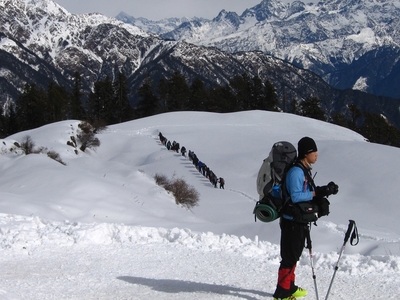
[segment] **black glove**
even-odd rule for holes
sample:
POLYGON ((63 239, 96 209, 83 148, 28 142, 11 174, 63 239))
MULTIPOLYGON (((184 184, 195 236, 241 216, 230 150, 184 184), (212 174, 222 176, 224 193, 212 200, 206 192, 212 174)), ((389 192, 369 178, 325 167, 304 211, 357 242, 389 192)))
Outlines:
POLYGON ((338 185, 331 181, 327 186, 330 192, 330 194, 336 195, 337 194, 339 189, 338 185))
POLYGON ((337 194, 338 192, 338 184, 337 186, 334 182, 330 182, 329 184, 324 186, 316 187, 315 192, 317 197, 326 197, 333 194, 337 194))

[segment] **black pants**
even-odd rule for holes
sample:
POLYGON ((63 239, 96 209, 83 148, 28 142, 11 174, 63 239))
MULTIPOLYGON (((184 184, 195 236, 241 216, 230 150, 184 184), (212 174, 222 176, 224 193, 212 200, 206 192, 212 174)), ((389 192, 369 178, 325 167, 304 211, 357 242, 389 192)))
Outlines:
POLYGON ((309 229, 308 224, 300 223, 282 218, 280 220, 281 235, 280 248, 281 261, 278 274, 278 282, 274 297, 279 298, 285 298, 290 296, 297 290, 297 286, 295 284, 295 274, 294 274, 297 262, 299 259, 305 246, 305 242, 309 229))
POLYGON ((281 262, 281 266, 286 268, 290 268, 297 263, 301 256, 303 250, 305 246, 305 240, 309 229, 308 224, 300 223, 281 218, 280 223, 281 232, 280 251, 281 256, 282 260, 281 262))

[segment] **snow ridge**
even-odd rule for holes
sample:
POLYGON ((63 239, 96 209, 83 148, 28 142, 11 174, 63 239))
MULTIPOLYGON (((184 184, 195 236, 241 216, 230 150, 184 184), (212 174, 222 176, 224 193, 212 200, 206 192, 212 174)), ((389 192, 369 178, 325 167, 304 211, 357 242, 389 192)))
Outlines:
MULTIPOLYGON (((99 223, 61 222, 49 221, 36 216, 29 217, 5 214, 0 214, 0 245, 3 250, 31 252, 40 251, 42 247, 60 246, 89 245, 136 244, 142 245, 165 244, 169 243, 199 251, 236 253, 254 259, 267 260, 278 263, 280 259, 279 246, 266 241, 259 241, 258 236, 253 239, 224 234, 218 235, 210 232, 204 233, 196 233, 188 229, 174 228, 170 229, 138 226, 129 226, 121 224, 99 223)), ((352 274, 365 275, 372 271, 388 274, 397 274, 400 270, 400 257, 388 255, 380 256, 367 256, 352 254, 344 257, 341 263, 341 270, 352 274)), ((316 267, 328 270, 332 268, 338 258, 336 253, 323 254, 314 252, 316 267)), ((305 265, 309 264, 307 255, 303 255, 300 264, 305 265)))

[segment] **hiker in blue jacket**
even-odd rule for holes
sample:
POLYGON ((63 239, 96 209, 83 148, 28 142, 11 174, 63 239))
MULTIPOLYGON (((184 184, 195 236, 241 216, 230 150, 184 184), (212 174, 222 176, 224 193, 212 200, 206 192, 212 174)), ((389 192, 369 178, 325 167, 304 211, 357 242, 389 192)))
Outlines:
MULTIPOLYGON (((310 223, 300 221, 294 218, 293 210, 286 209, 280 220, 281 236, 280 247, 281 261, 278 273, 278 280, 277 287, 273 296, 275 300, 279 299, 284 300, 294 300, 298 297, 303 297, 307 294, 306 290, 295 285, 295 268, 305 246, 306 237, 309 232, 310 223)), ((317 146, 314 140, 308 137, 303 137, 298 143, 298 155, 297 162, 288 172, 286 176, 286 188, 290 196, 293 206, 297 203, 310 201, 317 197, 325 197, 338 192, 338 186, 332 182, 325 186, 319 187, 315 187, 311 174, 311 168, 318 158, 317 146)))

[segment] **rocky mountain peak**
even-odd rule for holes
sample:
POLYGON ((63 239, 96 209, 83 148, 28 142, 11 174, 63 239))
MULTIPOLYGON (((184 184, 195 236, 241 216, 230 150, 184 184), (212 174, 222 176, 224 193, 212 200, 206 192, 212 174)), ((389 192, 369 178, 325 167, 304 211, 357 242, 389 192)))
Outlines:
POLYGON ((177 40, 185 40, 197 45, 212 46, 231 53, 242 51, 261 51, 294 64, 299 67, 308 69, 323 77, 325 81, 337 88, 354 88, 379 95, 400 98, 400 91, 396 88, 399 79, 400 66, 397 59, 400 48, 400 25, 397 21, 400 17, 400 5, 398 0, 331 0, 320 2, 314 1, 295 1, 291 4, 283 3, 277 0, 263 0, 257 5, 247 9, 238 17, 233 18, 224 10, 214 20, 201 20, 193 24, 179 25, 174 29, 161 35, 166 38, 177 40), (367 57, 373 60, 372 64, 378 69, 374 71, 367 65, 361 66, 357 61, 364 61, 367 57), (380 55, 387 52, 390 48, 393 54, 385 57, 380 55), (359 85, 359 79, 367 84, 359 85))
MULTIPOLYGON (((4 103, 10 99, 16 99, 26 83, 34 83, 46 90, 51 81, 71 89, 73 73, 78 72, 82 78, 84 93, 88 95, 96 81, 116 77, 118 72, 123 72, 128 81, 131 103, 137 101, 136 91, 149 76, 153 79, 168 78, 176 72, 180 72, 190 84, 195 78, 201 78, 206 86, 225 85, 236 75, 246 74, 250 77, 258 76, 263 82, 267 80, 273 84, 280 99, 285 97, 291 101, 301 101, 311 96, 320 98, 327 112, 331 113, 339 110, 349 101, 381 112, 390 120, 400 120, 397 101, 388 102, 375 96, 339 91, 331 87, 327 82, 340 86, 347 83, 367 90, 379 86, 386 91, 400 92, 396 75, 399 68, 398 36, 397 8, 384 15, 375 10, 367 9, 351 13, 349 9, 342 12, 323 12, 327 4, 306 4, 298 1, 289 5, 273 0, 264 0, 257 6, 248 9, 241 16, 224 10, 213 20, 197 18, 189 19, 169 19, 154 23, 142 18, 124 18, 135 21, 134 25, 97 14, 74 15, 69 13, 50 0, 0 0, 0 102, 4 103), (176 27, 162 37, 139 28, 148 28, 154 25, 159 28, 176 27), (342 69, 354 77, 343 76, 342 69), (324 81, 310 70, 323 75, 324 81), (386 105, 376 106, 381 101, 386 105)), ((393 8, 393 4, 381 3, 381 9, 393 8)), ((366 0, 362 3, 380 4, 371 0, 366 0)))

